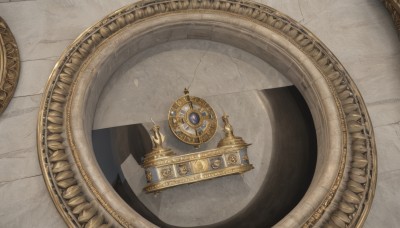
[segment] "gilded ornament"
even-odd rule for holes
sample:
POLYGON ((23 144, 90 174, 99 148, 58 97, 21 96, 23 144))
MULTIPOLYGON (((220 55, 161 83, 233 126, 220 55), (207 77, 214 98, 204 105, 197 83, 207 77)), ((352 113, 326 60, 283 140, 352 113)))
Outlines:
POLYGON ((201 98, 189 95, 189 91, 185 87, 184 93, 185 95, 176 100, 172 105, 169 111, 168 117, 169 125, 170 129, 177 138, 183 142, 197 147, 202 144, 210 140, 214 135, 216 131, 217 125, 217 118, 215 112, 207 102, 201 98))
POLYGON ((240 137, 238 137, 234 135, 233 130, 233 126, 230 124, 228 115, 224 114, 222 117, 222 118, 224 125, 223 132, 224 130, 225 136, 222 140, 219 141, 218 146, 218 147, 234 145, 238 145, 242 144, 244 145, 247 143, 240 137))
POLYGON ((178 166, 178 170, 179 174, 183 176, 187 174, 188 174, 189 170, 188 169, 188 165, 186 164, 179 164, 178 166))
POLYGON ((237 156, 235 154, 232 154, 228 155, 228 164, 231 165, 235 165, 236 164, 238 160, 237 161, 237 156))
POLYGON ((10 29, 4 20, 0 16, 0 114, 4 111, 10 102, 12 98, 16 88, 19 77, 20 71, 20 62, 19 51, 17 46, 16 41, 10 29))
POLYGON ((203 160, 198 160, 192 161, 193 172, 196 173, 200 173, 204 172, 208 170, 208 160, 202 159, 203 160))
POLYGON ((162 144, 166 138, 160 132, 160 127, 155 124, 151 130, 153 134, 151 137, 154 145, 152 151, 146 154, 144 159, 143 168, 146 170, 150 169, 159 170, 161 176, 151 179, 147 178, 148 183, 144 189, 148 192, 157 192, 169 188, 185 184, 193 183, 234 174, 241 174, 253 169, 253 165, 238 160, 238 156, 247 157, 247 148, 250 144, 245 143, 243 139, 233 135, 233 128, 228 119, 227 115, 222 116, 225 124, 224 128, 226 133, 224 138, 221 140, 216 149, 201 151, 194 153, 190 153, 182 155, 177 155, 169 149, 165 149, 162 144), (230 166, 225 168, 222 167, 224 160, 230 166), (172 171, 177 169, 177 175, 172 171), (230 129, 228 132, 226 129, 230 129))
POLYGON ((217 158, 211 161, 211 166, 213 169, 217 169, 220 168, 222 163, 221 158, 217 158))
POLYGON ((400 0, 383 0, 386 7, 391 15, 392 18, 394 22, 395 28, 397 30, 399 38, 400 38, 400 0))
POLYGON ((170 167, 162 169, 161 170, 161 174, 164 180, 165 179, 169 179, 167 178, 171 177, 172 173, 172 171, 170 167))

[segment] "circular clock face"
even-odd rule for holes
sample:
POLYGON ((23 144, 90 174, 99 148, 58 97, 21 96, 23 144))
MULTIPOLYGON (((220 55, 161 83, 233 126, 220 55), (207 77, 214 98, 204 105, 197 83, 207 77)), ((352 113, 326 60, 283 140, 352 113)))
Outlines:
POLYGON ((176 137, 183 142, 188 144, 195 145, 199 145, 210 140, 214 135, 216 131, 217 125, 217 120, 216 115, 214 111, 208 103, 202 99, 194 96, 190 96, 188 95, 183 96, 174 102, 170 109, 168 117, 169 123, 170 128, 176 137))

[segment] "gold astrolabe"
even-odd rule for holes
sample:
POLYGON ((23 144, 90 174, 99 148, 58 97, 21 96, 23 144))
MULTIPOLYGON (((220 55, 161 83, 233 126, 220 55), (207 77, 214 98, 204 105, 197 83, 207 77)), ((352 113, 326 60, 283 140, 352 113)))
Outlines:
POLYGON ((180 140, 185 143, 199 147, 199 145, 208 141, 214 136, 217 128, 217 118, 215 113, 211 106, 204 100, 198 97, 192 96, 189 95, 189 91, 185 88, 184 93, 185 95, 176 100, 172 105, 169 111, 168 118, 170 128, 174 135, 180 140))

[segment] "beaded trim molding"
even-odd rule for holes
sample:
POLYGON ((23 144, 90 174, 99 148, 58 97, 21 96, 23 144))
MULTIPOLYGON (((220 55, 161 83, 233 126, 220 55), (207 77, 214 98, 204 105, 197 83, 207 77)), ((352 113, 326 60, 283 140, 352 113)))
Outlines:
POLYGON ((385 5, 389 12, 394 22, 395 27, 398 33, 398 34, 400 40, 400 0, 383 0, 385 5))
POLYGON ((17 46, 16 41, 10 29, 4 20, 0 16, 0 114, 5 110, 12 98, 16 88, 18 82, 20 70, 20 62, 19 51, 17 46))

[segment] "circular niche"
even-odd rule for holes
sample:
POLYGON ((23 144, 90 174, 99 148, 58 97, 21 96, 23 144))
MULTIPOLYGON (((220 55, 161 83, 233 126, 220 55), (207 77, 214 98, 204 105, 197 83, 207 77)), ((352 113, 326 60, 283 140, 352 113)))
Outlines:
MULTIPOLYGON (((45 91, 39 116, 38 131, 38 150, 45 181, 56 206, 68 225, 90 227, 105 224, 128 227, 179 226, 231 226, 252 222, 253 226, 281 226, 285 227, 312 226, 362 226, 371 204, 376 182, 376 152, 371 124, 361 96, 345 69, 327 48, 309 31, 290 18, 266 6, 251 2, 229 1, 144 1, 118 10, 84 32, 62 56, 53 71, 45 91), (162 111, 155 112, 148 109, 155 106, 161 110, 177 97, 190 80, 184 68, 197 67, 189 63, 174 68, 183 69, 180 75, 171 74, 161 78, 163 71, 152 82, 150 73, 142 80, 132 81, 132 93, 138 96, 129 96, 136 106, 128 106, 106 94, 119 89, 111 89, 126 73, 143 63, 148 56, 160 55, 151 50, 162 50, 163 45, 190 42, 182 40, 203 40, 210 45, 231 46, 250 58, 248 69, 256 72, 269 66, 281 73, 274 74, 283 84, 289 82, 295 86, 278 89, 262 87, 270 75, 236 84, 234 79, 226 92, 219 94, 218 82, 226 84, 227 74, 210 75, 194 78, 192 94, 204 97, 217 109, 217 115, 228 110, 238 134, 254 144, 250 148, 249 155, 256 168, 240 176, 232 176, 166 190, 156 197, 167 198, 157 206, 170 206, 172 211, 180 206, 186 208, 193 203, 196 210, 212 205, 212 200, 229 199, 232 203, 223 202, 219 206, 230 207, 223 216, 194 223, 180 223, 172 213, 167 220, 150 207, 158 204, 154 196, 140 194, 141 178, 140 158, 149 146, 149 114, 161 125, 164 134, 169 132, 162 111), (112 162, 105 162, 92 138, 92 130, 127 124, 137 124, 130 128, 126 126, 124 137, 133 136, 133 147, 142 149, 114 154, 127 156, 116 165, 121 168, 128 157, 136 167, 137 180, 126 176, 134 171, 126 168, 119 180, 111 181, 107 166, 113 171, 112 162), (260 121, 250 118, 243 118, 244 112, 236 108, 243 103, 260 121), (102 105, 115 103, 117 109, 102 109, 102 105), (139 85, 143 82, 148 84, 146 92, 140 92, 139 85), (132 191, 124 196, 124 180, 132 191), (232 194, 218 194, 218 187, 232 194), (180 205, 172 199, 184 199, 180 205), (244 196, 246 184, 250 193, 244 196), (248 88, 247 94, 243 94, 243 88, 248 88), (187 200, 195 194, 192 202, 187 200), (105 118, 108 114, 115 118, 105 118)), ((191 146, 178 146, 170 136, 170 146, 183 153, 191 146)), ((213 47, 213 53, 233 57, 213 47)))
POLYGON ((124 201, 148 220, 162 227, 176 226, 181 227, 203 226, 212 227, 227 227, 272 226, 291 210, 298 203, 305 192, 312 178, 316 160, 316 137, 311 114, 297 89, 281 74, 267 63, 251 54, 231 46, 206 40, 180 40, 164 43, 148 49, 130 58, 115 71, 104 88, 97 104, 94 118, 92 140, 95 155, 101 169, 109 182, 124 201), (150 117, 160 125, 162 131, 166 136, 165 146, 180 154, 215 148, 223 135, 221 123, 216 136, 211 141, 197 149, 178 141, 174 135, 168 128, 167 114, 172 101, 183 94, 183 88, 190 85, 191 93, 206 99, 215 110, 218 116, 222 116, 224 112, 229 113, 236 134, 252 144, 249 150, 249 158, 255 169, 240 176, 229 176, 195 184, 186 185, 163 191, 159 194, 146 194, 143 189, 146 184, 145 172, 141 166, 145 152, 151 151, 151 142, 149 132, 145 129, 151 129, 152 125, 150 117), (262 210, 268 215, 257 218, 262 210))

